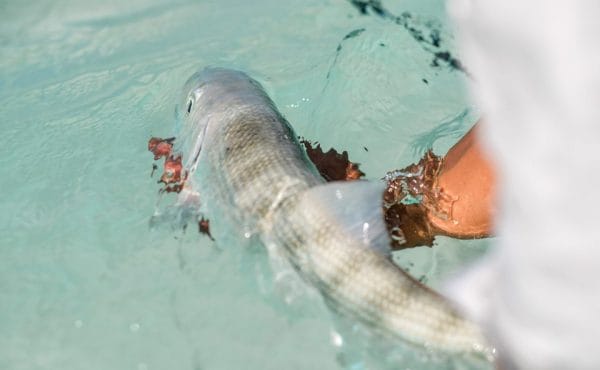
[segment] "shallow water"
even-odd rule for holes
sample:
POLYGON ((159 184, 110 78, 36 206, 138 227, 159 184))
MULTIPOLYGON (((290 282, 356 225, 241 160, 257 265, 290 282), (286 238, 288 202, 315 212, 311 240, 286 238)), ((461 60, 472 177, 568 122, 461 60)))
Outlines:
MULTIPOLYGON (((299 135, 347 151, 372 179, 416 161, 429 145, 442 154, 474 121, 476 117, 464 93, 465 74, 441 61, 438 67, 431 66, 436 51, 455 51, 441 0, 411 1, 386 5, 393 14, 411 13, 410 23, 401 25, 370 11, 364 16, 350 2, 305 0, 284 1, 105 1, 96 3, 60 0, 42 2, 0 2, 0 125, 4 139, 0 167, 2 189, 0 223, 0 369, 335 369, 343 367, 337 348, 330 343, 331 316, 318 300, 310 299, 289 306, 274 290, 265 253, 257 246, 222 242, 215 244, 191 229, 148 228, 157 198, 156 179, 150 179, 151 157, 145 148, 149 136, 169 136, 174 122, 174 107, 182 85, 189 75, 206 64, 233 67, 246 71, 262 83, 299 135), (434 30, 441 30, 441 47, 435 48, 418 39, 418 31, 427 36, 434 30)), ((433 286, 487 249, 487 241, 457 241, 441 238, 433 249, 420 248, 396 254, 398 263, 433 286)))

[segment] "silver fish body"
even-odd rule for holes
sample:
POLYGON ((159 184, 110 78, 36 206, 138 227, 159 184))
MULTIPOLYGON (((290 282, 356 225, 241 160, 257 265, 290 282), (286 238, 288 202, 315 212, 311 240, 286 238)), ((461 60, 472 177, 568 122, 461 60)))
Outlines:
POLYGON ((182 126, 177 138, 175 150, 183 153, 191 187, 197 188, 205 201, 223 209, 231 218, 228 222, 249 227, 267 244, 274 246, 282 253, 303 279, 316 288, 331 307, 345 315, 390 336, 433 349, 448 352, 483 353, 489 349, 478 328, 460 316, 447 300, 411 277, 393 263, 388 252, 389 240, 385 230, 381 208, 383 186, 365 181, 326 184, 302 150, 290 125, 278 111, 259 83, 239 71, 213 68, 204 70, 192 76, 186 84, 180 106, 182 126))

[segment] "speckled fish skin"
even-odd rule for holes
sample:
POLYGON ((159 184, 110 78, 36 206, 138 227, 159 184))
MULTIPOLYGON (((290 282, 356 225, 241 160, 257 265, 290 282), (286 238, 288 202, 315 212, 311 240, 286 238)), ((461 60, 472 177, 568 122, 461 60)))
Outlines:
MULTIPOLYGON (((203 200, 233 216, 234 227, 242 225, 249 227, 265 242, 276 246, 304 280, 318 289, 327 303, 337 311, 391 337, 400 338, 411 343, 447 352, 483 353, 489 349, 476 326, 462 318, 445 299, 405 273, 385 254, 364 245, 360 239, 346 232, 347 228, 322 205, 307 195, 314 188, 325 183, 298 143, 293 130, 258 83, 240 71, 212 68, 197 73, 187 81, 180 104, 181 128, 174 148, 184 154, 186 168, 190 173, 191 186, 198 189, 203 200)), ((223 222, 215 218, 214 223, 223 222)))

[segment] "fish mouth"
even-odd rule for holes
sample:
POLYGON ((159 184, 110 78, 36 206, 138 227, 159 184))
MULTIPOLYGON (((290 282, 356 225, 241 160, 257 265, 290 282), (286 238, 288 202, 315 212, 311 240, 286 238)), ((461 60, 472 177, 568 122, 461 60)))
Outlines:
POLYGON ((190 156, 186 163, 186 167, 189 173, 193 173, 197 169, 205 138, 208 125, 208 123, 206 123, 198 135, 195 141, 193 148, 190 152, 190 156))

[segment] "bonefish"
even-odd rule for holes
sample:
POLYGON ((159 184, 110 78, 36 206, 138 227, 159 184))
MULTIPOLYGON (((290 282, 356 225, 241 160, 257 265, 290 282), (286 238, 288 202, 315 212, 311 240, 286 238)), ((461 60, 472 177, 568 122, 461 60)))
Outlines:
MULTIPOLYGON (((179 108, 180 126, 173 152, 183 155, 187 179, 186 188, 198 191, 209 209, 219 208, 232 227, 252 231, 267 245, 281 253, 305 282, 315 287, 334 310, 388 335, 414 344, 449 352, 482 352, 489 348, 475 325, 461 317, 445 299, 404 272, 390 258, 389 241, 382 214, 383 184, 364 181, 325 183, 298 143, 295 133, 258 82, 241 72, 211 67, 195 74, 185 84, 179 108)), ((185 190, 179 197, 189 196, 185 190)))

